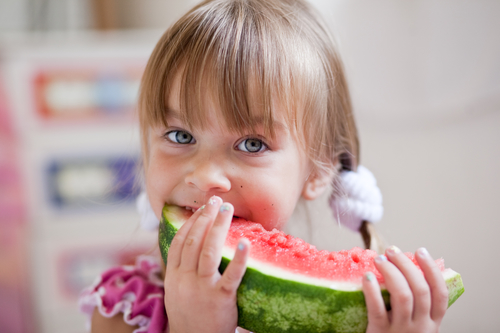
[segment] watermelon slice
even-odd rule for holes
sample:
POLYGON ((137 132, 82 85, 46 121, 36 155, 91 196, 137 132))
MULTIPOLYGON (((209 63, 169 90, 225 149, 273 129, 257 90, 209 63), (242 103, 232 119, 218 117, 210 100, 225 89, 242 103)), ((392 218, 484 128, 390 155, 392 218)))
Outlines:
MULTIPOLYGON (((267 231, 259 224, 241 219, 234 219, 230 228, 223 251, 221 264, 219 269, 222 273, 234 255, 239 238, 247 238, 251 244, 250 256, 247 262, 247 269, 239 288, 237 298, 239 326, 257 333, 276 332, 365 332, 367 324, 367 313, 362 288, 362 278, 365 272, 370 271, 374 272, 380 284, 384 288, 383 278, 373 264, 373 258, 377 255, 374 251, 355 248, 348 251, 332 252, 318 250, 313 246, 298 238, 293 237, 277 230, 267 231)), ((166 263, 169 246, 177 231, 193 213, 176 206, 165 206, 160 224, 159 241, 162 257, 166 263)), ((436 261, 440 267, 449 291, 448 307, 465 291, 459 274, 450 269, 445 269, 443 259, 436 261)), ((389 293, 383 288, 382 294, 389 309, 389 293)), ((412 253, 406 253, 406 254, 417 265, 412 253)))

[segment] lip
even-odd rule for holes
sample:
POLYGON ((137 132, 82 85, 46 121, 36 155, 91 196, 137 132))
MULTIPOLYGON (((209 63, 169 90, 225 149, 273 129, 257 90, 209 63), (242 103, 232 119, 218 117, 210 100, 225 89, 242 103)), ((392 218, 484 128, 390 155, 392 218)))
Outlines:
POLYGON ((175 202, 164 202, 164 204, 162 205, 176 206, 182 209, 190 212, 194 212, 199 209, 200 206, 189 205, 175 202), (186 209, 186 207, 192 208, 190 209, 186 209))
MULTIPOLYGON (((193 214, 202 206, 196 206, 188 205, 173 203, 165 203, 168 205, 173 205, 177 206, 182 209, 191 214, 193 214), (187 209, 186 207, 190 207, 192 209, 187 209)), ((241 219, 249 221, 250 220, 246 218, 239 214, 238 215, 236 209, 233 215, 233 221, 236 219, 241 219)))

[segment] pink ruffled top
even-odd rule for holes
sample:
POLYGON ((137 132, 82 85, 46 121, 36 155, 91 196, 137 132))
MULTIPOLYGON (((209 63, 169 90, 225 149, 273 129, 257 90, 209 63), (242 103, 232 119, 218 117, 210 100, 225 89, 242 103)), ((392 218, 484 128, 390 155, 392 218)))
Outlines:
POLYGON ((80 296, 79 303, 80 310, 88 316, 87 324, 89 329, 92 315, 96 306, 101 315, 108 318, 113 317, 119 313, 123 313, 123 318, 126 323, 132 326, 138 326, 134 333, 144 332, 153 333, 164 333, 167 325, 167 318, 164 306, 164 291, 163 282, 160 277, 161 267, 158 261, 151 257, 140 256, 134 266, 121 266, 112 268, 106 271, 89 287, 84 290, 80 296))

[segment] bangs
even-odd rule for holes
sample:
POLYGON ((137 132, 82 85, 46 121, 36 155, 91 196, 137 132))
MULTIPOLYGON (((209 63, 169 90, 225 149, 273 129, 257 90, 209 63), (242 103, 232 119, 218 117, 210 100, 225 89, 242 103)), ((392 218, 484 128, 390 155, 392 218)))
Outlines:
POLYGON ((214 1, 200 4, 164 34, 148 63, 141 90, 142 103, 141 122, 147 126, 166 125, 166 117, 168 113, 167 100, 173 89, 174 80, 180 78, 180 90, 179 95, 181 120, 189 126, 203 128, 207 123, 206 101, 211 101, 219 114, 218 120, 223 120, 229 130, 239 132, 254 131, 256 126, 261 126, 266 134, 274 137, 274 120, 279 118, 284 120, 289 129, 295 133, 302 122, 299 110, 316 106, 322 102, 326 105, 326 89, 317 87, 318 77, 325 77, 320 59, 310 51, 312 47, 304 47, 305 42, 294 28, 294 8, 274 8, 272 2, 232 1, 214 1))

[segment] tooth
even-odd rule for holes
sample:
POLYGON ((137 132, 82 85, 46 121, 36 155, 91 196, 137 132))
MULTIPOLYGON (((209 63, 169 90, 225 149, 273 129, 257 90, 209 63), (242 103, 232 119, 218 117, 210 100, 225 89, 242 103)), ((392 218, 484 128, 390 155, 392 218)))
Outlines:
POLYGON ((186 206, 185 209, 187 210, 191 210, 193 208, 186 206))

